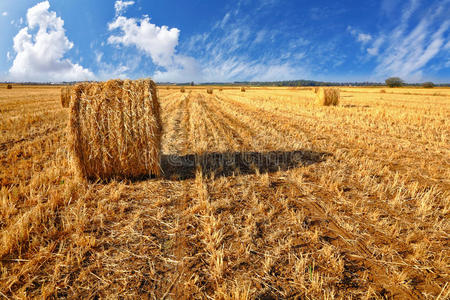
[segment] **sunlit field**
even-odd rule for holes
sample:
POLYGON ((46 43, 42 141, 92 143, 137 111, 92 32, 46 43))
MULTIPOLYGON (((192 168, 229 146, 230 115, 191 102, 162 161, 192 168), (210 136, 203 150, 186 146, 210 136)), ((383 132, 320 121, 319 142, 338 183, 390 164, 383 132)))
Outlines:
POLYGON ((0 84, 0 299, 60 297, 64 298, 237 299, 323 299, 344 298, 449 299, 450 285, 450 88, 364 88, 342 87, 339 106, 317 106, 312 88, 267 88, 213 87, 213 94, 208 94, 204 86, 186 87, 185 93, 175 86, 159 86, 163 133, 161 163, 162 177, 120 181, 96 182, 75 179, 67 144, 67 126, 69 110, 60 106, 60 86, 14 86, 11 90, 0 84))

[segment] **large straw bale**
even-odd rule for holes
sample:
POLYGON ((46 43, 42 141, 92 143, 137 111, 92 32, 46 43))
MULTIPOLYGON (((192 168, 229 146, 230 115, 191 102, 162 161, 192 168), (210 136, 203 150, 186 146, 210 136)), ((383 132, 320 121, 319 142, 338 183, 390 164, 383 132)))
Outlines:
POLYGON ((156 91, 156 84, 147 78, 146 80, 112 80, 100 83, 84 83, 74 86, 71 90, 70 117, 69 126, 69 146, 77 174, 82 177, 90 179, 131 178, 160 174, 160 149, 161 131, 160 109, 156 91))
POLYGON ((180 87, 180 92, 183 93, 185 92, 185 88, 183 86, 181 89, 180 87))
POLYGON ((213 89, 211 88, 207 88, 207 93, 209 94, 213 94, 213 89))
POLYGON ((12 85, 10 84, 8 84, 6 88, 8 89, 12 89, 12 85))
POLYGON ((319 88, 316 94, 317 100, 317 104, 324 106, 328 106, 332 105, 335 106, 339 104, 340 96, 340 90, 337 88, 319 88))
POLYGON ((245 87, 241 87, 241 92, 245 92, 246 91, 245 87))
POLYGON ((61 104, 63 108, 68 108, 70 103, 70 88, 68 87, 62 87, 61 90, 61 104))

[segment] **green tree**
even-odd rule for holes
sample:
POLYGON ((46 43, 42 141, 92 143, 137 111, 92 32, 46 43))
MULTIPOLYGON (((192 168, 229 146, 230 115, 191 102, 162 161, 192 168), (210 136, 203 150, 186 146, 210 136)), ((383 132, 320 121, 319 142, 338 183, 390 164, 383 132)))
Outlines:
POLYGON ((401 87, 403 84, 404 83, 402 79, 398 77, 391 77, 385 80, 387 86, 392 87, 401 87))

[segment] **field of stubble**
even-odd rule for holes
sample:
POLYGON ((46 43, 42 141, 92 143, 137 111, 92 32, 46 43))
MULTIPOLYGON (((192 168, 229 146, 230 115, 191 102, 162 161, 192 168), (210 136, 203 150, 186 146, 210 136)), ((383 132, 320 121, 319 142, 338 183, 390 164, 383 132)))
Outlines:
POLYGON ((214 90, 214 95, 207 94, 205 88, 187 89, 185 93, 164 87, 159 90, 164 131, 162 149, 163 178, 136 180, 132 182, 80 182, 74 179, 67 150, 66 129, 68 110, 60 107, 58 87, 14 87, 11 91, 0 85, 0 299, 63 297, 68 298, 234 299, 345 298, 447 299, 450 290, 450 89, 342 88, 340 107, 319 107, 313 104, 314 94, 310 89, 262 88, 214 90))

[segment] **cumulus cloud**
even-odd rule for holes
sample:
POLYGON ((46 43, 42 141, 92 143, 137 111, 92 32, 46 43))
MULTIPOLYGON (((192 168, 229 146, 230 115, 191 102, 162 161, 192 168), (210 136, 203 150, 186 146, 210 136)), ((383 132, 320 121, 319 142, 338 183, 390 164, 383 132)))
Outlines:
MULTIPOLYGON (((289 48, 291 50, 259 58, 256 62, 248 56, 242 54, 256 48, 272 37, 274 33, 268 29, 253 30, 248 24, 251 20, 246 16, 238 16, 239 10, 228 11, 208 32, 192 36, 183 46, 181 53, 177 49, 179 45, 180 29, 151 24, 151 20, 147 15, 140 18, 130 18, 121 15, 117 16, 108 26, 111 33, 108 39, 108 44, 127 47, 134 47, 142 53, 151 58, 157 68, 153 75, 154 79, 158 81, 170 81, 175 82, 200 81, 267 80, 278 80, 298 78, 305 75, 303 68, 290 64, 291 57, 295 57, 299 60, 303 59, 304 52, 299 56, 287 45, 279 49, 289 48), (289 52, 287 57, 285 52, 289 52)), ((300 43, 293 48, 301 48, 300 43)))
POLYGON ((178 40, 180 31, 176 28, 169 29, 167 26, 160 27, 154 24, 150 23, 150 18, 145 15, 142 19, 128 18, 119 15, 113 22, 109 24, 109 31, 119 30, 121 32, 117 35, 111 35, 108 39, 108 43, 127 46, 134 46, 139 50, 150 56, 155 64, 159 66, 166 67, 170 66, 173 62, 173 57, 175 53, 175 49, 178 44, 178 40))
MULTIPOLYGON (((200 80, 203 78, 200 66, 196 60, 189 56, 177 54, 176 51, 179 41, 180 30, 176 28, 170 28, 167 26, 160 26, 151 23, 150 17, 146 15, 139 19, 135 18, 129 18, 119 15, 108 25, 108 29, 113 33, 108 37, 108 43, 114 45, 129 47, 134 47, 152 59, 152 61, 158 68, 153 75, 154 79, 160 81, 176 81, 195 80, 200 80)), ((120 1, 116 1, 116 12, 117 6, 120 1)), ((130 0, 128 5, 134 4, 130 0)))
POLYGON ((8 14, 8 12, 4 11, 3 13, 2 11, 2 16, 7 16, 8 14))
POLYGON ((63 56, 73 47, 73 43, 69 41, 65 34, 64 25, 64 21, 52 11, 50 11, 50 5, 48 1, 44 1, 28 9, 26 22, 27 26, 21 29, 18 34, 14 37, 14 48, 16 55, 12 66, 9 71, 11 79, 21 81, 73 81, 93 79, 94 77, 93 73, 79 65, 73 63, 68 59, 63 56), (36 34, 29 33, 36 28, 38 29, 36 34))
POLYGON ((121 14, 125 11, 128 6, 134 5, 135 2, 133 1, 124 1, 118 0, 117 2, 116 0, 114 7, 116 12, 116 16, 120 15, 121 14))

